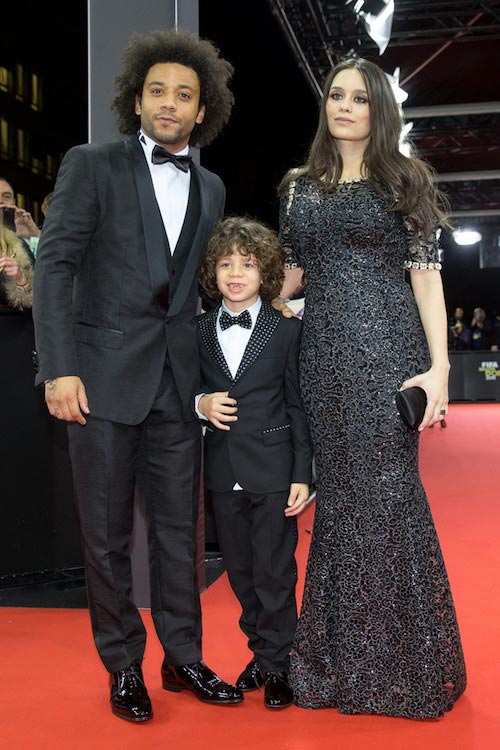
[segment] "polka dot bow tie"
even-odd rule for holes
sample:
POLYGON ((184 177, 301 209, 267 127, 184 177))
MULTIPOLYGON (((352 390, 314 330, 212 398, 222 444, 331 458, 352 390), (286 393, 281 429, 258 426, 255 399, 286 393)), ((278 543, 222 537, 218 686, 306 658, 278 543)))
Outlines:
POLYGON ((223 310, 220 317, 220 326, 223 331, 235 324, 237 324, 246 329, 251 329, 252 323, 250 314, 247 309, 237 316, 232 316, 223 310))

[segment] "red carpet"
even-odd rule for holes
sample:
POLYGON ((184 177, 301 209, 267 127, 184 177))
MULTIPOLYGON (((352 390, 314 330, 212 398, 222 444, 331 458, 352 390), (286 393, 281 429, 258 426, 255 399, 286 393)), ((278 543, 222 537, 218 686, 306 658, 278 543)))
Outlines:
MULTIPOLYGON (((500 576, 500 405, 453 405, 446 430, 436 427, 424 434, 421 455, 422 471, 451 579, 465 651, 469 677, 468 691, 442 720, 424 722, 368 716, 341 716, 334 710, 308 711, 293 707, 277 713, 263 709, 261 692, 249 694, 242 705, 230 708, 207 706, 186 693, 167 693, 160 688, 159 670, 162 655, 147 611, 144 616, 150 635, 144 670, 156 714, 152 722, 136 726, 113 717, 108 707, 107 679, 93 648, 86 610, 42 610, 5 608, 0 611, 2 693, 0 700, 0 747, 10 750, 236 750, 318 750, 324 748, 350 750, 495 750, 500 747, 500 576)), ((203 596, 205 660, 227 679, 234 679, 249 658, 244 639, 237 628, 238 610, 224 575, 203 596)), ((301 518, 299 566, 302 581, 312 518, 312 509, 301 518)))

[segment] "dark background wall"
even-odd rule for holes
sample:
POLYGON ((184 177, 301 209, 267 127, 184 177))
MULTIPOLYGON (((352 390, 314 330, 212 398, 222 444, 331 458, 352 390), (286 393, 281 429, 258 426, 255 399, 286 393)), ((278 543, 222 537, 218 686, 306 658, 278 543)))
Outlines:
POLYGON ((0 343, 1 347, 0 390, 1 479, 0 484, 1 510, 0 535, 0 586, 3 579, 15 584, 13 574, 46 571, 80 566, 82 562, 75 511, 71 497, 71 477, 65 426, 49 417, 44 404, 42 391, 33 387, 32 353, 34 346, 32 321, 29 313, 4 313, 0 312, 0 343))
POLYGON ((16 3, 3 3, 0 20, 2 36, 0 48, 0 67, 6 68, 15 79, 19 65, 24 79, 24 92, 19 92, 15 80, 8 91, 0 89, 0 117, 8 123, 10 153, 0 153, 0 175, 12 182, 14 189, 25 198, 28 210, 32 211, 37 221, 42 221, 40 205, 43 198, 52 188, 57 168, 63 155, 70 146, 87 141, 87 0, 74 0, 70 3, 59 3, 52 0, 42 3, 26 0, 17 0, 16 3), (32 73, 38 75, 40 99, 38 109, 33 108, 31 80, 32 73), (18 145, 19 131, 21 129, 25 148, 21 159, 18 145))
MULTIPOLYGON (((485 308, 490 319, 500 312, 500 267, 480 268, 481 245, 465 246, 458 246, 451 238, 448 232, 444 234, 442 241, 444 252, 443 261, 444 265, 442 274, 448 311, 452 314, 456 307, 463 307, 465 311, 465 318, 470 321, 474 307, 480 307, 485 308)), ((485 234, 483 242, 492 242, 492 237, 485 234)), ((485 228, 479 227, 483 233, 485 228)))
MULTIPOLYGON (((65 568, 78 568, 82 563, 75 510, 70 496, 71 478, 65 427, 51 419, 46 411, 41 389, 35 389, 32 356, 34 341, 31 315, 0 310, 0 433, 2 441, 1 468, 0 584, 14 585, 36 572, 35 580, 46 580, 43 573, 65 568)), ((2 6, 1 19, 2 41, 0 48, 0 65, 15 75, 17 65, 21 67, 24 84, 22 93, 16 87, 0 92, 0 117, 9 124, 9 153, 2 153, 0 160, 0 175, 9 181, 36 218, 41 221, 40 205, 43 198, 53 187, 53 178, 63 154, 71 146, 87 139, 87 47, 86 1, 79 0, 69 3, 38 3, 20 0, 2 6), (33 73, 38 76, 40 87, 39 108, 33 109, 31 78, 33 73), (18 129, 23 131, 24 155, 19 154, 18 129), (53 160, 54 175, 50 176, 49 159, 53 160)))
POLYGON ((229 0, 213 3, 201 1, 200 6, 200 35, 212 39, 235 68, 234 89, 236 101, 232 119, 224 132, 214 144, 202 151, 202 163, 220 174, 227 187, 227 209, 229 213, 249 213, 276 227, 277 217, 277 186, 288 168, 302 163, 314 131, 317 117, 317 103, 302 74, 297 67, 291 53, 266 0, 234 3, 229 0))

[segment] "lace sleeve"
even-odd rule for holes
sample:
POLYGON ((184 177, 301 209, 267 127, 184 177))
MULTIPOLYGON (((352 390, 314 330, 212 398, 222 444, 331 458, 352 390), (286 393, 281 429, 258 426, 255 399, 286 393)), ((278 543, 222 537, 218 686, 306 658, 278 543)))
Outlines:
POLYGON ((292 243, 289 224, 290 214, 294 200, 296 185, 296 181, 294 180, 288 184, 287 190, 283 191, 280 197, 279 226, 279 240, 285 252, 285 269, 288 270, 299 267, 300 263, 297 255, 292 243))
POLYGON ((407 258, 404 263, 405 269, 428 270, 441 270, 442 266, 441 261, 441 250, 439 244, 439 238, 440 230, 436 228, 432 233, 430 237, 426 238, 421 231, 415 231, 409 218, 404 216, 403 222, 406 229, 408 237, 407 258))

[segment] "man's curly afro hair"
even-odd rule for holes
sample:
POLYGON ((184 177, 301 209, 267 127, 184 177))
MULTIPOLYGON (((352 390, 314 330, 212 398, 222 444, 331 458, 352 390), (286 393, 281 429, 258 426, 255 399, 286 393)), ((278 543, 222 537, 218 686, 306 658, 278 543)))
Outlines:
POLYGON ((124 134, 135 134, 140 126, 140 118, 135 113, 135 96, 141 97, 145 79, 150 68, 159 63, 176 63, 191 68, 197 73, 200 83, 200 106, 205 105, 205 114, 203 122, 195 125, 190 139, 193 146, 205 146, 212 142, 229 119, 234 99, 228 85, 234 71, 230 63, 220 57, 218 49, 208 40, 199 40, 196 35, 182 30, 173 30, 157 31, 147 35, 134 34, 124 52, 122 72, 115 80, 116 96, 112 106, 118 117, 119 131, 124 134))

